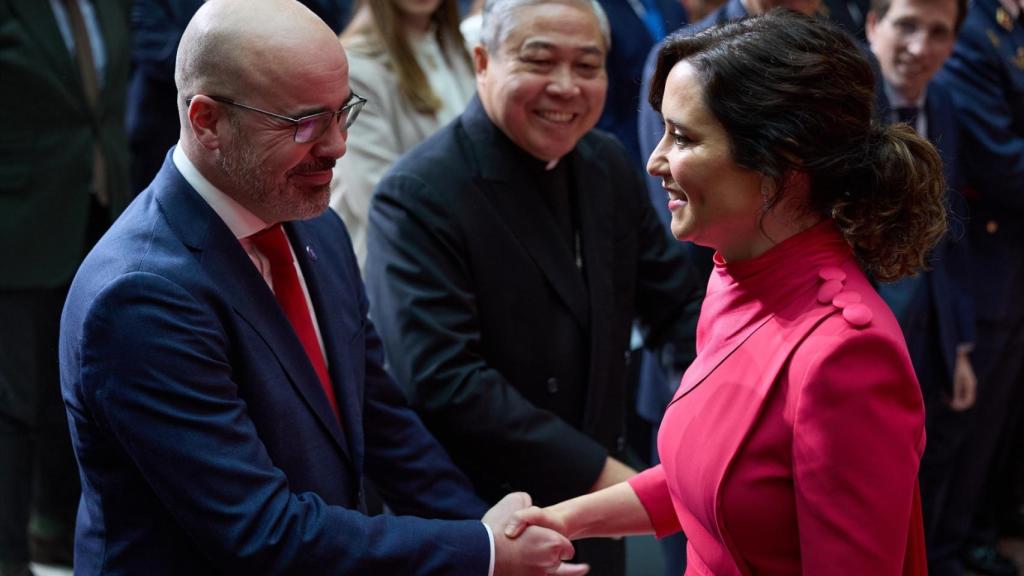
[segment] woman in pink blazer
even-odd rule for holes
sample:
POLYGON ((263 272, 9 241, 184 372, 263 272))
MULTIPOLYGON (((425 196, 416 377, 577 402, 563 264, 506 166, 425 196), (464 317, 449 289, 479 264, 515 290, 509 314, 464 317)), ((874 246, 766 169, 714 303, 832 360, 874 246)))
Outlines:
POLYGON ((665 415, 658 442, 662 463, 625 483, 544 509, 522 510, 506 532, 514 537, 525 524, 544 524, 574 538, 655 532, 660 537, 683 529, 688 537, 687 576, 778 575, 876 576, 926 573, 916 473, 925 442, 923 403, 898 323, 866 278, 865 271, 883 282, 916 272, 945 228, 941 163, 933 148, 904 127, 881 127, 871 124, 873 74, 851 40, 826 23, 786 12, 775 12, 684 38, 673 36, 661 50, 650 101, 664 116, 666 131, 647 168, 664 181, 674 236, 716 249, 715 264, 698 326, 697 353, 665 415))

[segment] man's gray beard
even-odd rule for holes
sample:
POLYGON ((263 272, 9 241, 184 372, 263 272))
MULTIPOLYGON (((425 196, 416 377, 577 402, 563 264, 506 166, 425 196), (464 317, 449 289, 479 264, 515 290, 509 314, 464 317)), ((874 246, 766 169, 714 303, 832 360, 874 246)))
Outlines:
POLYGON ((320 215, 326 207, 326 202, 311 202, 312 198, 298 195, 294 198, 289 198, 286 190, 280 189, 268 175, 258 158, 254 148, 235 126, 235 140, 238 144, 235 150, 220 156, 220 167, 226 176, 232 187, 251 199, 252 206, 258 206, 263 215, 270 216, 274 222, 308 219, 320 215))

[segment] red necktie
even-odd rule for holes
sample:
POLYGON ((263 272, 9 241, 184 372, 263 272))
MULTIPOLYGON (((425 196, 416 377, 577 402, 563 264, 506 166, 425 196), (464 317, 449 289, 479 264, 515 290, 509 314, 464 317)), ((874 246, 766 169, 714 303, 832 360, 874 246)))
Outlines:
POLYGON ((275 297, 289 320, 319 378, 322 387, 336 416, 339 414, 336 399, 305 296, 300 283, 286 234, 279 223, 252 236, 253 245, 269 260, 275 297))

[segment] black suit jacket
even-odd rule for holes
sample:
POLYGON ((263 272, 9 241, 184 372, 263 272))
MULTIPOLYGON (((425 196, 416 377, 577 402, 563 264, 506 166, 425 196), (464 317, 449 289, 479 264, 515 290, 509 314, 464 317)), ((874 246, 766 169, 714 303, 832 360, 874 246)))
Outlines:
POLYGON ((643 320, 650 344, 665 345, 674 368, 683 368, 693 356, 693 331, 702 290, 677 245, 669 243, 644 192, 643 183, 621 144, 602 132, 590 131, 565 158, 577 191, 583 271, 577 269, 574 256, 539 194, 536 180, 539 162, 516 147, 489 119, 476 98, 461 117, 403 157, 379 183, 369 216, 367 276, 372 315, 379 328, 392 371, 430 428, 484 496, 493 500, 510 490, 526 490, 542 505, 585 493, 594 483, 609 453, 621 458, 627 409, 624 375, 634 317, 643 320))
POLYGON ((127 78, 129 74, 127 0, 92 0, 108 60, 95 111, 88 106, 78 66, 64 41, 48 0, 0 0, 0 192, 0 290, 52 288, 68 284, 88 248, 87 242, 93 174, 93 147, 97 141, 105 156, 110 219, 115 218, 129 201, 128 172, 129 158, 124 119, 127 78))

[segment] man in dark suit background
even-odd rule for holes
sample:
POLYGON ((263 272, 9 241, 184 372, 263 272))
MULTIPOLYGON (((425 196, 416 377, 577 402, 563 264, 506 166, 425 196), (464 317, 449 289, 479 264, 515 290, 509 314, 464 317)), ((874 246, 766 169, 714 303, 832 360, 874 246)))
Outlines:
POLYGON ((27 574, 30 548, 35 561, 69 564, 79 482, 68 438, 67 421, 60 399, 57 354, 59 316, 72 275, 87 251, 128 201, 128 143, 123 121, 128 73, 128 0, 0 0, 0 259, 0 536, 0 575, 27 574))
POLYGON ((1009 492, 1021 489, 1022 478, 1011 473, 1014 467, 1020 467, 1024 457, 1012 451, 1014 430, 1021 430, 1020 418, 1024 411, 1024 308, 1020 295, 1024 292, 1024 171, 1024 3, 1020 0, 973 0, 950 59, 938 76, 952 91, 961 132, 961 159, 969 211, 970 269, 977 323, 975 348, 971 355, 979 383, 976 406, 969 414, 968 431, 958 454, 943 526, 941 554, 949 568, 934 574, 961 574, 960 559, 974 572, 997 575, 1018 574, 1017 567, 995 548, 999 533, 996 522, 999 512, 1020 513, 1009 492))
POLYGON ((867 16, 867 37, 880 65, 883 85, 891 107, 890 122, 904 122, 929 139, 941 155, 948 192, 950 232, 931 254, 929 270, 894 283, 879 285, 879 292, 894 311, 902 327, 926 404, 928 443, 920 466, 920 479, 925 528, 932 574, 944 574, 941 557, 936 555, 942 548, 941 527, 949 500, 960 496, 949 491, 957 453, 963 443, 967 419, 964 412, 973 406, 977 384, 970 357, 974 343, 975 325, 965 224, 967 216, 959 168, 959 128, 952 95, 944 83, 931 81, 954 49, 956 34, 966 16, 967 0, 874 0, 867 16))
POLYGON ((596 127, 615 135, 626 148, 640 170, 644 169, 647 157, 641 157, 637 134, 637 113, 640 103, 638 97, 642 71, 647 54, 652 47, 663 39, 667 31, 675 30, 686 22, 686 15, 679 0, 599 0, 608 18, 611 34, 611 45, 606 61, 608 85, 604 109, 596 127))
MULTIPOLYGON (((609 30, 591 0, 495 0, 484 5, 481 45, 475 49, 478 94, 460 118, 402 158, 378 185, 370 212, 366 272, 372 315, 381 331, 391 370, 428 425, 485 498, 493 501, 509 489, 526 490, 539 502, 552 503, 627 479, 634 471, 624 463, 626 398, 624 379, 633 318, 641 319, 649 347, 661 347, 668 370, 681 373, 694 354, 693 332, 702 291, 678 247, 663 234, 633 161, 618 140, 592 129, 601 112, 606 86, 604 64, 609 30)), ((622 542, 579 543, 580 559, 591 563, 595 574, 622 574, 622 542)))
POLYGON ((309 10, 291 0, 212 0, 201 7, 181 37, 176 70, 181 136, 153 183, 132 204, 87 257, 71 287, 62 320, 60 353, 63 394, 84 484, 76 534, 75 570, 79 574, 540 574, 555 569, 573 547, 554 532, 538 532, 522 547, 500 533, 506 516, 529 501, 525 495, 511 495, 477 521, 486 508, 383 371, 380 344, 366 316, 367 307, 354 255, 342 223, 327 207, 332 165, 344 153, 347 128, 364 102, 348 88, 346 57, 333 32, 309 10), (371 478, 400 517, 363 515, 362 475, 371 478))

